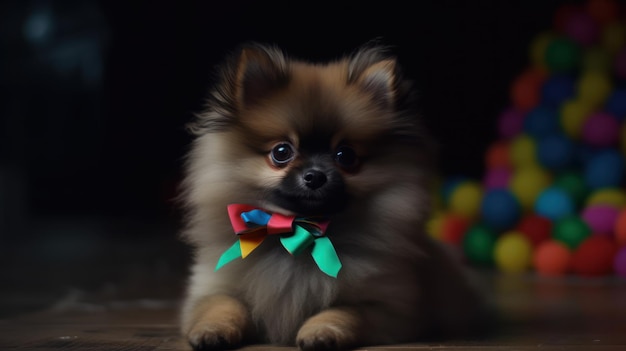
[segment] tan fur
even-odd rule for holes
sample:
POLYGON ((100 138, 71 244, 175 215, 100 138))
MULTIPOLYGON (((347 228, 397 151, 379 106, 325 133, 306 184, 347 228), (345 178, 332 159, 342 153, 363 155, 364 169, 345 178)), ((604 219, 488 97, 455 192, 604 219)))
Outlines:
POLYGON ((364 336, 360 335, 362 319, 358 312, 351 308, 329 308, 310 318, 302 325, 296 337, 296 343, 303 349, 314 349, 318 348, 331 349, 335 348, 344 349, 357 344, 358 340, 362 340, 364 336))
POLYGON ((423 229, 430 205, 428 186, 430 171, 428 140, 413 111, 399 107, 406 90, 394 59, 381 54, 380 48, 364 48, 353 56, 327 64, 312 64, 287 58, 276 49, 254 46, 245 49, 223 68, 221 81, 213 92, 207 108, 192 127, 197 136, 189 156, 183 197, 188 210, 187 226, 182 236, 195 250, 194 261, 181 317, 181 330, 195 349, 213 349, 249 342, 266 342, 285 345, 298 344, 303 350, 335 350, 360 345, 408 342, 418 340, 434 328, 444 332, 468 332, 485 310, 482 298, 468 282, 460 265, 425 234, 423 229), (343 267, 336 279, 322 273, 307 254, 292 256, 282 248, 276 236, 269 237, 245 259, 238 259, 215 271, 217 258, 236 241, 225 208, 229 203, 246 203, 284 214, 295 214, 273 202, 268 196, 292 172, 305 163, 310 152, 305 144, 313 141, 332 151, 342 142, 351 145, 362 160, 357 170, 339 170, 350 203, 340 211, 332 214, 327 234, 335 246, 343 267), (275 143, 289 141, 299 151, 295 160, 282 168, 271 166, 268 154, 275 143))
POLYGON ((249 314, 245 306, 238 300, 226 295, 212 295, 204 298, 198 301, 195 309, 190 315, 183 329, 188 331, 186 336, 190 343, 194 345, 208 344, 209 345, 239 345, 244 338, 246 332, 250 331, 251 323, 249 314))

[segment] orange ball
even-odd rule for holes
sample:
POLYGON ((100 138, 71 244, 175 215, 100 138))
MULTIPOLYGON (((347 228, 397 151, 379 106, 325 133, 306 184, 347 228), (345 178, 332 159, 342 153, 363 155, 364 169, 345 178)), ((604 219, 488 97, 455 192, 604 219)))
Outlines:
POLYGON ((509 143, 505 141, 497 141, 488 148, 487 153, 485 158, 485 162, 488 169, 501 168, 510 168, 511 166, 510 158, 509 143))
POLYGON ((558 276, 566 274, 570 268, 572 254, 568 247, 559 241, 553 240, 549 240, 541 243, 535 251, 533 258, 533 263, 536 270, 540 275, 551 276, 558 276))
POLYGON ((621 211, 615 223, 615 237, 618 244, 618 245, 622 246, 626 246, 626 207, 621 210, 621 211))

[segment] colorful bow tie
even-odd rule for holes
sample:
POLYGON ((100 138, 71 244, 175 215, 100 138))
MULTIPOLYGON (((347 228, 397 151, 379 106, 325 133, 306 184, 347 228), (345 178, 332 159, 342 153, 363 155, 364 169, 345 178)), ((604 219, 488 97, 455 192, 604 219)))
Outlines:
POLYGON ((306 248, 311 247, 311 254, 319 269, 326 274, 336 278, 342 265, 329 238, 324 235, 329 221, 316 222, 311 218, 303 218, 292 216, 286 216, 276 213, 271 214, 252 206, 240 204, 232 204, 227 207, 232 226, 239 239, 225 252, 221 255, 216 266, 216 270, 237 258, 245 258, 255 249, 259 246, 268 235, 281 234, 280 242, 286 250, 293 255, 298 255, 306 248))

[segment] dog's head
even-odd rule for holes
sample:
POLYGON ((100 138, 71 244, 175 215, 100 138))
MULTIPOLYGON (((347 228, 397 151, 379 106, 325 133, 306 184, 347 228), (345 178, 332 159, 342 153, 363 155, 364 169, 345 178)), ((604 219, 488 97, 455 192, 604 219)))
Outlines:
POLYGON ((332 215, 359 201, 365 201, 380 188, 403 182, 414 181, 415 170, 424 166, 426 138, 419 127, 415 111, 409 108, 412 102, 409 83, 401 76, 397 61, 380 46, 365 46, 348 57, 325 64, 317 64, 291 59, 274 47, 253 44, 244 47, 222 66, 218 84, 209 97, 207 108, 190 127, 199 136, 192 157, 192 189, 211 188, 213 199, 247 202, 278 212, 303 215, 332 215), (218 197, 222 190, 229 193, 218 197))

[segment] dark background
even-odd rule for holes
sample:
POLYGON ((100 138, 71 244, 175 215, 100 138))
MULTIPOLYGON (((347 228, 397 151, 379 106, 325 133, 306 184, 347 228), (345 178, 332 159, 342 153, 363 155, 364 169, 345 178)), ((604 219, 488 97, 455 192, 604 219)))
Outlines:
POLYGON ((296 57, 317 60, 334 59, 377 37, 393 47, 408 76, 417 83, 425 122, 441 145, 440 171, 446 175, 482 176, 484 150, 495 137, 497 115, 508 105, 508 89, 513 78, 528 66, 528 45, 534 36, 551 27, 553 15, 562 0, 529 0, 329 2, 197 1, 23 1, 0 2, 0 255, 38 258, 46 262, 68 262, 71 257, 110 257, 118 242, 133 240, 146 244, 164 237, 175 238, 181 214, 172 200, 181 177, 182 161, 191 139, 183 127, 201 107, 216 64, 241 42, 252 40, 277 44, 296 57))

